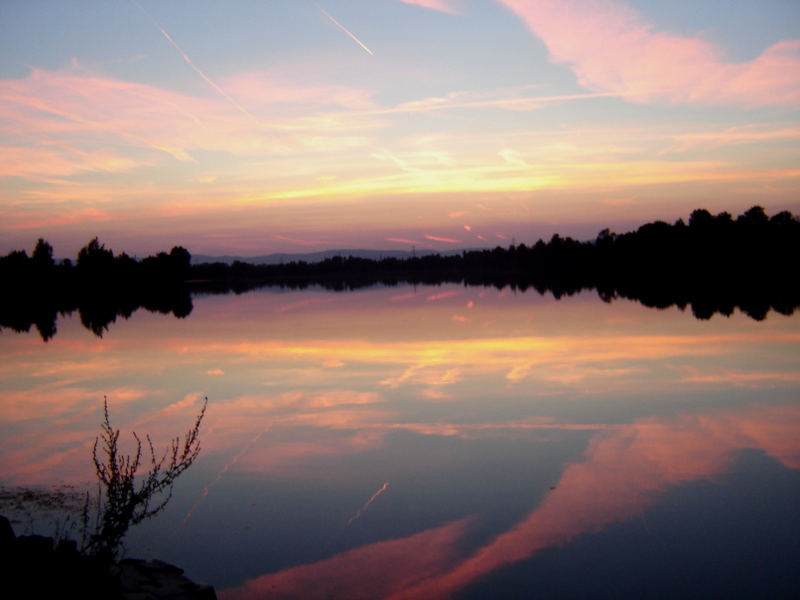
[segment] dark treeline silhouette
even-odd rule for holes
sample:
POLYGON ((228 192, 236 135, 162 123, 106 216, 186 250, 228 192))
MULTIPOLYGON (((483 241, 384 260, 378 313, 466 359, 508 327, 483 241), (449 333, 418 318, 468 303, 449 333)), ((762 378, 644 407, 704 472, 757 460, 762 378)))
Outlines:
POLYGON ((52 247, 46 240, 39 239, 30 258, 25 251, 13 251, 0 259, 0 276, 5 292, 0 298, 0 326, 21 332, 35 326, 45 342, 55 335, 57 317, 78 311, 82 325, 100 337, 119 316, 127 318, 140 307, 150 311, 182 317, 188 316, 192 309, 191 295, 184 281, 188 278, 191 255, 183 247, 174 247, 169 254, 163 252, 138 261, 124 253, 116 256, 95 238, 80 250, 74 264, 70 259, 58 262, 53 259, 52 247))
POLYGON ((239 293, 267 285, 301 290, 313 285, 340 291, 378 285, 458 283, 550 292, 557 298, 593 288, 605 302, 618 298, 634 299, 649 307, 690 306, 695 318, 707 319, 718 313, 729 316, 736 307, 754 319, 763 320, 771 309, 788 316, 800 305, 800 279, 796 274, 800 248, 800 219, 786 210, 769 217, 761 206, 754 206, 734 219, 727 211, 714 215, 702 208, 692 212, 687 223, 681 219, 672 224, 658 220, 621 235, 605 229, 592 241, 579 241, 556 234, 550 240, 493 249, 465 251, 455 255, 373 259, 338 256, 314 263, 295 261, 279 265, 256 265, 243 262, 190 264, 191 255, 181 246, 138 261, 125 254, 115 256, 95 239, 79 252, 75 266, 69 261, 54 263, 50 244, 40 239, 30 257, 23 251, 15 251, 0 259, 0 280, 9 284, 0 302, 0 326, 26 332, 34 324, 45 341, 54 335, 57 315, 79 310, 81 322, 99 336, 118 315, 126 318, 139 307, 183 317, 192 312, 191 293, 239 293))
POLYGON ((581 242, 555 234, 548 242, 540 240, 530 247, 524 244, 469 251, 450 256, 432 255, 405 259, 387 258, 378 260, 350 257, 333 257, 317 263, 298 261, 280 265, 254 265, 242 262, 199 264, 190 268, 195 288, 211 292, 230 291, 241 292, 265 285, 299 288, 316 285, 335 290, 349 290, 376 284, 395 285, 406 283, 433 284, 451 282, 475 285, 509 286, 523 291, 532 288, 543 294, 549 291, 557 298, 594 288, 605 302, 619 297, 638 300, 646 306, 664 308, 675 305, 684 310, 689 305, 695 317, 706 320, 716 313, 730 315, 736 307, 756 320, 764 319, 770 309, 789 315, 800 305, 800 280, 796 275, 796 264, 800 256, 800 220, 787 210, 768 217, 762 207, 756 206, 734 219, 727 211, 714 215, 702 208, 692 212, 687 225, 682 219, 671 225, 662 221, 647 223, 635 231, 619 234, 604 229, 595 240, 581 242))

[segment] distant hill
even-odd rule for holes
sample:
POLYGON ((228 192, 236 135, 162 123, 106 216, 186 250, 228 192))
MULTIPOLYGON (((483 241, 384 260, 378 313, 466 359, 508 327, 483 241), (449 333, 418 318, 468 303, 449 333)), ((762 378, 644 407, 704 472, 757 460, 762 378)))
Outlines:
POLYGON ((413 254, 419 257, 438 254, 444 256, 449 256, 463 253, 461 249, 442 252, 431 250, 417 250, 414 254, 412 251, 398 250, 343 249, 345 250, 330 250, 307 253, 276 253, 265 255, 248 257, 227 255, 215 256, 196 254, 191 257, 191 264, 216 263, 232 264, 235 260, 255 265, 270 265, 304 261, 308 263, 320 262, 326 259, 338 256, 345 258, 349 257, 362 258, 373 260, 379 260, 383 258, 393 258, 404 259, 411 258, 413 254))

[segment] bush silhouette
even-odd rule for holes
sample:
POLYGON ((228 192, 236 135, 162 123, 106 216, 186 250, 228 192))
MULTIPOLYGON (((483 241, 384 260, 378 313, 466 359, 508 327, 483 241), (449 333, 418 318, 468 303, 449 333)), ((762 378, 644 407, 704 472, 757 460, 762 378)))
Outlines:
POLYGON ((206 397, 194 424, 183 439, 174 438, 169 449, 158 459, 149 435, 145 436, 149 450, 149 464, 147 472, 137 481, 137 473, 143 461, 142 439, 135 432, 131 433, 136 441, 136 451, 134 455, 121 454, 118 444, 120 431, 111 426, 107 398, 104 398, 104 420, 101 426, 102 434, 96 438, 92 452, 92 457, 100 487, 98 502, 98 513, 92 534, 88 534, 88 496, 84 511, 84 553, 115 559, 124 537, 130 527, 161 512, 170 500, 174 483, 178 476, 191 466, 200 451, 199 430, 207 405, 206 397))

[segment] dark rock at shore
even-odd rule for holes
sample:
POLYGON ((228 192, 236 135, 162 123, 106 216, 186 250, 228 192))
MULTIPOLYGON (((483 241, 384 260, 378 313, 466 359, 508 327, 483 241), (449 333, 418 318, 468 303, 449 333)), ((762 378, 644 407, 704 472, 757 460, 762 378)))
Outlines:
POLYGON ((183 575, 183 570, 179 568, 159 560, 124 559, 118 563, 119 577, 123 591, 121 597, 126 600, 216 600, 216 594, 212 586, 196 584, 183 575))
POLYGON ((118 562, 82 554, 73 540, 62 540, 57 543, 51 538, 37 535, 16 536, 8 519, 0 515, 0 581, 4 598, 54 598, 71 597, 84 599, 159 600, 217 600, 213 587, 194 583, 183 575, 183 570, 158 560, 125 559, 118 562))

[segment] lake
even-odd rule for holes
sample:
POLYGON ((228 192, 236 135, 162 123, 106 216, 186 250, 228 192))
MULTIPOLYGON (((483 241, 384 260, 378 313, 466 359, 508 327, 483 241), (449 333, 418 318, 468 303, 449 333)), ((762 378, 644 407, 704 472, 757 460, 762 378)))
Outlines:
MULTIPOLYGON (((279 598, 673 598, 677 597, 790 598, 800 594, 800 316, 773 313, 759 322, 739 312, 702 321, 674 307, 658 311, 624 299, 605 304, 589 292, 558 300, 530 291, 445 285, 373 288, 353 292, 257 290, 243 294, 195 296, 193 313, 184 320, 140 310, 112 324, 100 339, 82 326, 77 315, 60 317, 56 336, 46 343, 35 333, 0 332, 0 482, 7 495, 23 489, 60 489, 76 496, 93 486, 92 446, 102 421, 104 396, 127 449, 133 448, 131 431, 150 435, 158 450, 189 429, 207 395, 198 461, 176 482, 174 496, 162 514, 133 528, 126 539, 126 555, 164 560, 181 566, 192 579, 214 585, 220 599, 279 598)), ((16 514, 16 533, 50 527, 46 513, 33 506, 16 514)))

